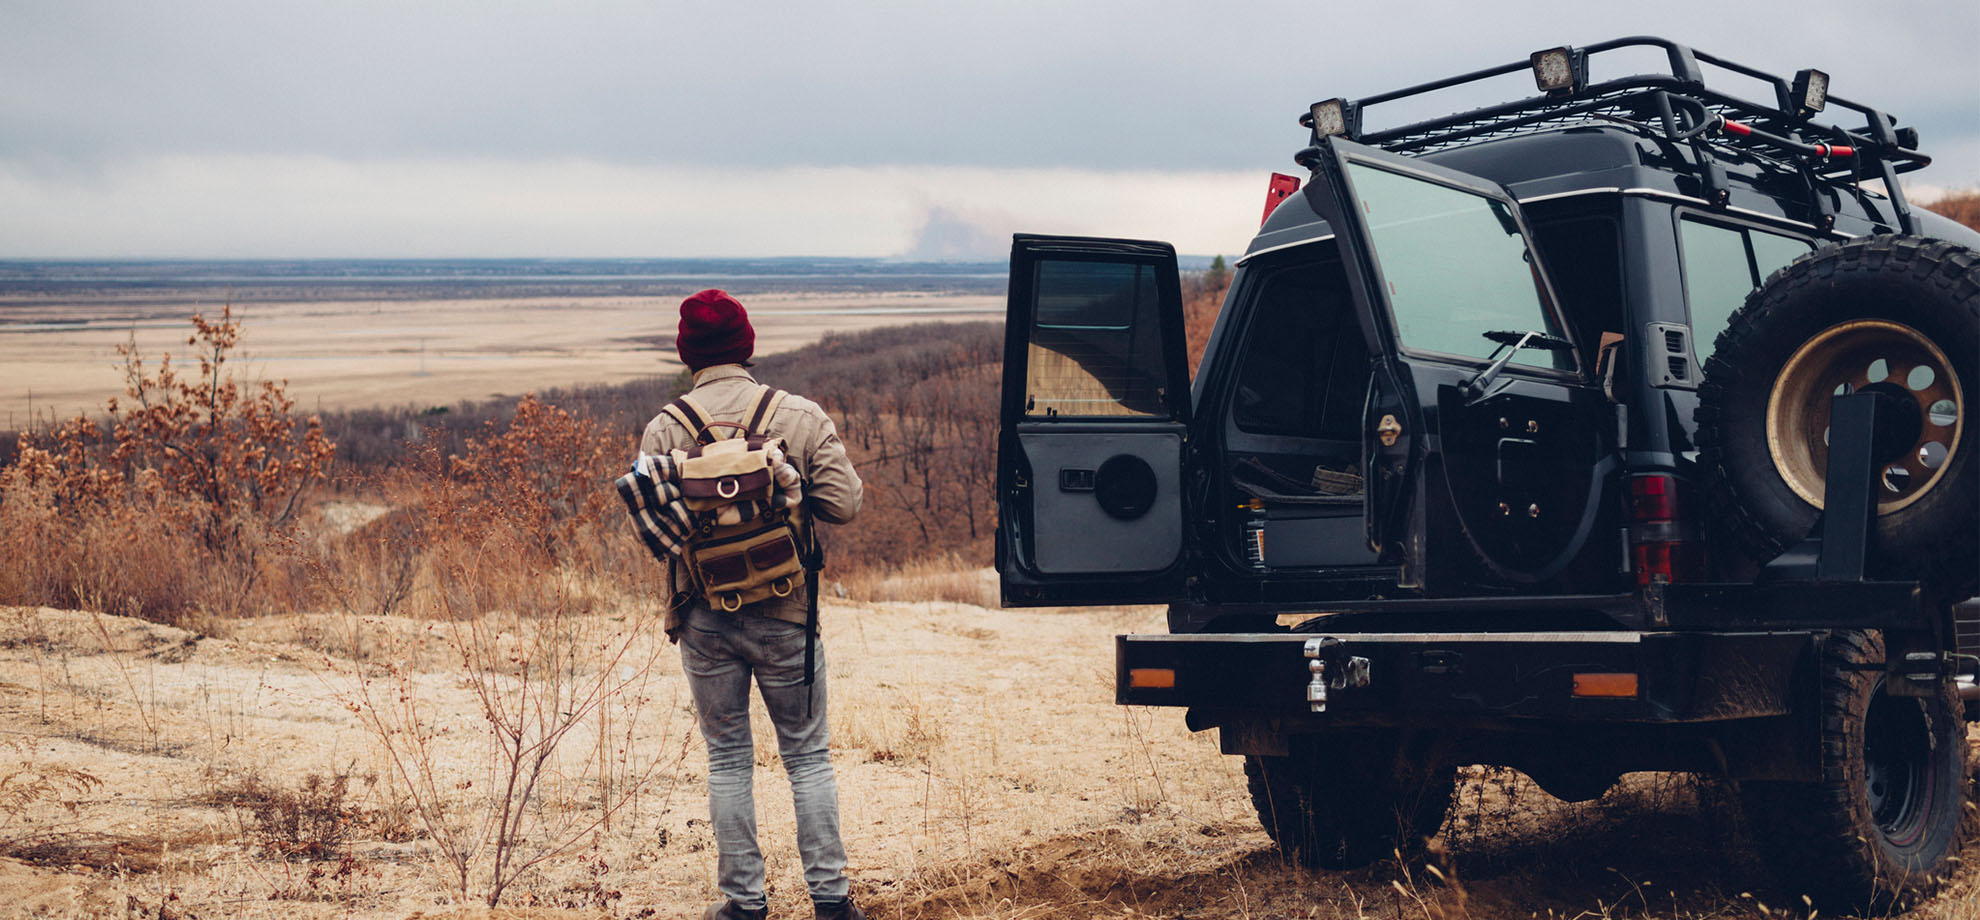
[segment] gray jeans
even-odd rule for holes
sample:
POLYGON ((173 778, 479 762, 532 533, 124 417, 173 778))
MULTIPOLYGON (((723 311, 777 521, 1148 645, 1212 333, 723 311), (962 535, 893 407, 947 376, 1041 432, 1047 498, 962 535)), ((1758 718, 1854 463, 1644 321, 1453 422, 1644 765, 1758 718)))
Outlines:
POLYGON ((710 815, 718 847, 718 888, 727 899, 745 908, 765 907, 765 867, 757 841, 753 783, 754 752, 749 711, 750 684, 753 675, 777 734, 779 750, 794 796, 798 843, 807 886, 813 899, 833 900, 847 897, 846 858, 840 832, 836 787, 828 749, 825 665, 822 642, 815 650, 815 682, 808 688, 803 682, 805 628, 800 625, 759 615, 729 615, 695 608, 680 633, 683 662, 708 751, 710 815))

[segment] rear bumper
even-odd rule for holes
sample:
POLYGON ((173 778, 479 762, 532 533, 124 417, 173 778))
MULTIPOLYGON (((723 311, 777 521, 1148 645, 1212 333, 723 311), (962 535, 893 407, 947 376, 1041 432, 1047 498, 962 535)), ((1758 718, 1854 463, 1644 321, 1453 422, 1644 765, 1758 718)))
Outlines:
POLYGON ((1797 674, 1812 666, 1819 634, 1807 630, 1731 632, 1622 631, 1499 633, 1347 633, 1147 634, 1116 636, 1116 702, 1129 705, 1182 706, 1212 718, 1220 711, 1350 724, 1422 717, 1459 717, 1589 723, 1692 723, 1782 715, 1790 711, 1797 674), (1306 692, 1312 678, 1305 644, 1318 636, 1339 640, 1338 653, 1368 661, 1367 685, 1331 690, 1324 713, 1314 713, 1306 692), (1576 675, 1636 675, 1635 694, 1623 697, 1575 695, 1576 675))

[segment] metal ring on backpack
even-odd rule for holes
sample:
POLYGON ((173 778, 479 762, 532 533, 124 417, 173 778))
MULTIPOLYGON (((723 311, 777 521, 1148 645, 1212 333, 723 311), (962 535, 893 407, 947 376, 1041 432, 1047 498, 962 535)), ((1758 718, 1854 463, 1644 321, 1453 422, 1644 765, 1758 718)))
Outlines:
POLYGON ((720 603, 724 612, 736 612, 742 604, 740 594, 738 593, 732 593, 720 599, 720 603))
POLYGON ((723 499, 734 499, 739 492, 740 488, 739 481, 733 478, 724 478, 716 481, 716 491, 718 496, 723 499))
POLYGON ((786 597, 790 595, 794 589, 794 586, 788 577, 782 577, 771 583, 769 587, 773 594, 778 597, 786 597), (783 585, 782 590, 778 590, 779 583, 783 585))

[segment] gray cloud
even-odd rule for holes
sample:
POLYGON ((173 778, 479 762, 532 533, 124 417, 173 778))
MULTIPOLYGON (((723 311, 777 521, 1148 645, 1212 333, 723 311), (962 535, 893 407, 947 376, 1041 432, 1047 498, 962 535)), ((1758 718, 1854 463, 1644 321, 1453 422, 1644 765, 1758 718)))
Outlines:
MULTIPOLYGON (((1967 0, 1921 0, 1872 15, 1836 0, 1670 0, 1648 17, 1627 6, 1542 2, 1320 5, 1289 0, 1208 6, 1175 0, 1017 0, 977 5, 861 0, 836 4, 474 0, 324 2, 0 0, 0 255, 316 255, 867 254, 1001 251, 1008 229, 1158 236, 1198 253, 1239 246, 1270 169, 1287 170, 1304 137, 1295 116, 1315 98, 1357 96, 1523 57, 1534 48, 1653 31, 1776 73, 1823 66, 1843 96, 1886 108, 1918 127, 1939 163, 1912 179, 1938 189, 1980 185, 1980 23, 1967 0)), ((1370 114, 1371 119, 1423 117, 1531 91, 1517 75, 1500 87, 1370 114)))
POLYGON ((1766 69, 1826 66, 1841 94, 1930 118, 1926 135, 1950 139, 1978 134, 1972 53, 1980 23, 1965 0, 1925 0, 1869 16, 1856 4, 1678 2, 1664 5, 1655 21, 1608 4, 1489 3, 1320 7, 1291 1, 1211 7, 1181 2, 838 3, 432 2, 8 2, 0 4, 0 155, 68 158, 163 153, 560 157, 729 166, 886 164, 1210 168, 1283 161, 1300 143, 1294 116, 1315 97, 1364 95, 1454 71, 1519 58, 1534 47, 1654 30, 1766 69))

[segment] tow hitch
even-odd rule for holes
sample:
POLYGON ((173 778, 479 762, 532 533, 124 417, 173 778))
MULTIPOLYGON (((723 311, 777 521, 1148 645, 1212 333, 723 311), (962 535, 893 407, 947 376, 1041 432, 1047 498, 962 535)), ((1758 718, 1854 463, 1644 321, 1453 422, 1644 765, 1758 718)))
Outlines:
POLYGON ((1306 694, 1312 713, 1326 713, 1331 690, 1367 687, 1370 681, 1370 663, 1367 658, 1348 655, 1343 641, 1332 637, 1316 637, 1305 641, 1303 654, 1309 661, 1308 667, 1311 675, 1306 694))

